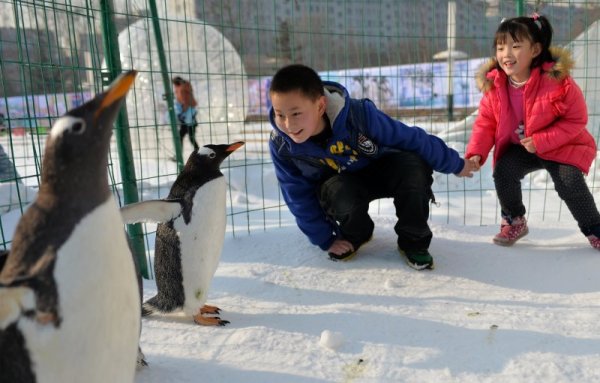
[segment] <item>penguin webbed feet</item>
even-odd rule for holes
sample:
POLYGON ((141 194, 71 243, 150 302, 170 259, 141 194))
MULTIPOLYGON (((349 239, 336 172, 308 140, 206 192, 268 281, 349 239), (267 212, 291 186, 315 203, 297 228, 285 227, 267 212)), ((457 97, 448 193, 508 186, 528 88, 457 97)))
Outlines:
POLYGON ((217 315, 221 312, 220 308, 215 306, 205 305, 199 310, 199 313, 193 316, 194 322, 199 325, 208 326, 224 326, 230 323, 229 321, 220 319, 220 317, 211 315, 217 315))
POLYGON ((216 307, 217 306, 204 305, 200 310, 200 314, 220 314, 221 311, 220 308, 216 307))

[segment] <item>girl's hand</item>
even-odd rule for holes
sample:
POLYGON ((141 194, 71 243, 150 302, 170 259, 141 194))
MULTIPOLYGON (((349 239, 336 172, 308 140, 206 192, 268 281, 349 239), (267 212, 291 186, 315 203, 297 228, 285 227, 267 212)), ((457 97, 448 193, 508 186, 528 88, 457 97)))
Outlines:
POLYGON ((477 171, 479 170, 478 163, 475 162, 469 159, 464 159, 464 164, 463 168, 460 173, 456 174, 456 176, 461 177, 467 177, 472 178, 473 176, 473 172, 477 171))
POLYGON ((529 153, 536 153, 536 150, 534 142, 532 137, 527 137, 521 140, 520 141, 520 142, 525 148, 529 153))

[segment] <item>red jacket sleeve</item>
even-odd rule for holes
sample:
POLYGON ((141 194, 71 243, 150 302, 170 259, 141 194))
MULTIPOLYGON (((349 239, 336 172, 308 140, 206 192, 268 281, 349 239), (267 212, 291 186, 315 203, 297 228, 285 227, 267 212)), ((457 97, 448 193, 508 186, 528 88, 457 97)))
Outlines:
POLYGON ((477 155, 481 156, 481 164, 485 163, 489 154, 495 143, 495 135, 498 124, 491 105, 492 101, 492 96, 491 92, 486 92, 480 102, 478 114, 474 123, 472 133, 466 150, 465 159, 477 155))

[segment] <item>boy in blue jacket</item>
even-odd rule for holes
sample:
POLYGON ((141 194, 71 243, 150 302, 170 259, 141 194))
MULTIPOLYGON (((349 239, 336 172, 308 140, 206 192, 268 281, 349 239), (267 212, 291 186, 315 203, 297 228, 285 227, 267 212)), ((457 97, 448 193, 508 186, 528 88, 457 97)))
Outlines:
POLYGON ((315 71, 307 66, 295 64, 280 69, 273 77, 269 91, 272 104, 270 119, 273 129, 269 143, 271 154, 283 197, 301 230, 313 244, 326 251, 332 260, 348 260, 372 235, 375 225, 368 214, 369 202, 382 198, 393 198, 398 220, 395 226, 398 247, 410 266, 418 270, 433 268, 433 260, 428 250, 433 235, 428 225, 429 203, 434 197, 431 189, 433 171, 471 177, 477 164, 462 159, 456 151, 450 148, 440 139, 417 127, 409 127, 379 111, 369 99, 351 99, 345 87, 333 82, 323 82, 315 71))

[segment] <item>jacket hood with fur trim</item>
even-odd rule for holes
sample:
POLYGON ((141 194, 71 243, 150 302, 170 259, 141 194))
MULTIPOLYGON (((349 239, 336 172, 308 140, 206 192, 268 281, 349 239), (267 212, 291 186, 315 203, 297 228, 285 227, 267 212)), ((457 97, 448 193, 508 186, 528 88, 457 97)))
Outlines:
MULTIPOLYGON (((574 66, 574 61, 570 53, 567 49, 556 46, 554 46, 549 49, 554 61, 543 63, 541 67, 545 75, 555 80, 559 81, 570 75, 570 71, 574 66)), ((498 72, 496 58, 492 57, 480 67, 475 77, 476 83, 479 90, 484 93, 490 90, 494 85, 494 80, 498 72)))
MULTIPOLYGON (((595 139, 587 129, 588 117, 586 101, 582 91, 570 75, 574 62, 568 50, 554 46, 550 51, 554 61, 545 62, 540 66, 532 69, 530 77, 522 88, 523 94, 523 120, 525 137, 532 137, 536 156, 542 159, 575 166, 587 174, 591 165, 597 154, 595 139)), ((478 86, 483 94, 466 151, 465 158, 470 158, 475 155, 479 155, 483 164, 493 147, 493 155, 494 165, 513 143, 511 136, 518 123, 510 105, 509 88, 506 72, 496 67, 496 59, 491 59, 480 67, 476 77, 478 86)))

